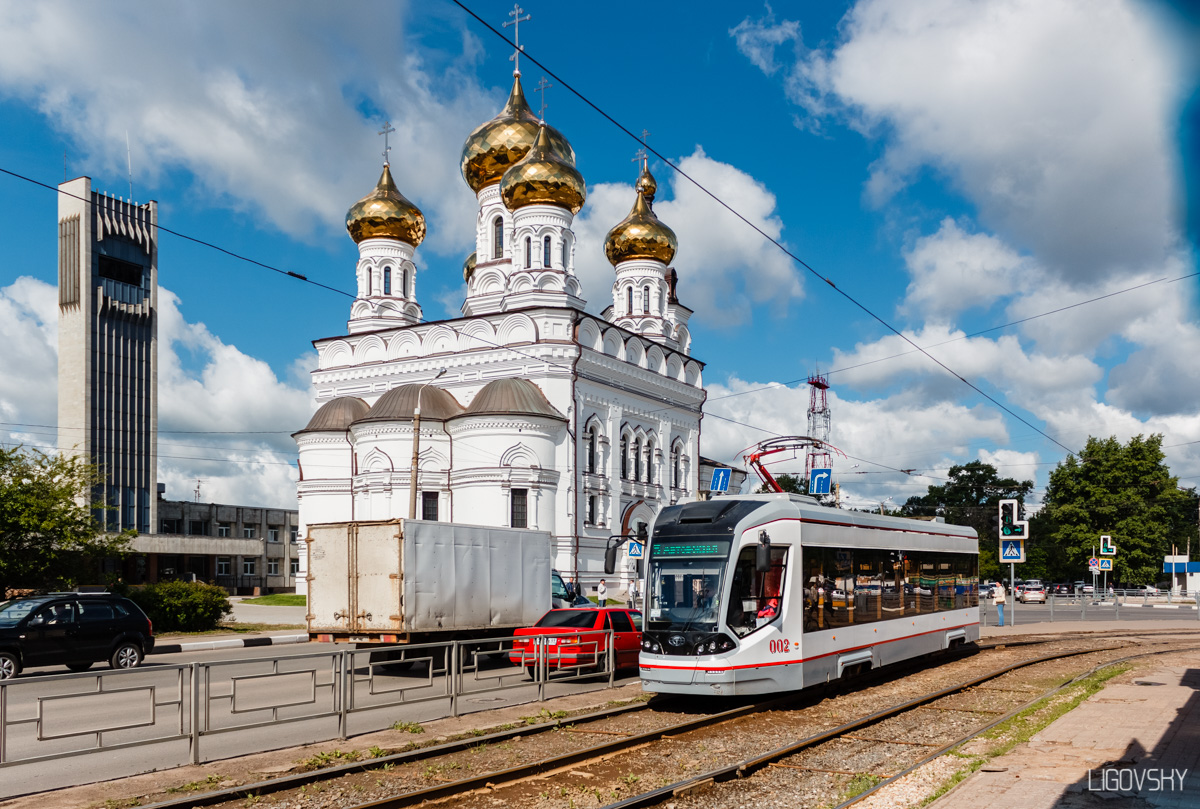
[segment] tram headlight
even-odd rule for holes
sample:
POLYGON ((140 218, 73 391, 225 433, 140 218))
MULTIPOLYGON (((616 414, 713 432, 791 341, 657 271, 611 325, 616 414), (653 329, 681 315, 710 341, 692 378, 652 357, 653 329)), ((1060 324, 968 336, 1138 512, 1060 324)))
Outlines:
POLYGON ((650 653, 656 654, 661 653, 661 647, 659 643, 653 639, 644 637, 642 641, 642 649, 650 653))

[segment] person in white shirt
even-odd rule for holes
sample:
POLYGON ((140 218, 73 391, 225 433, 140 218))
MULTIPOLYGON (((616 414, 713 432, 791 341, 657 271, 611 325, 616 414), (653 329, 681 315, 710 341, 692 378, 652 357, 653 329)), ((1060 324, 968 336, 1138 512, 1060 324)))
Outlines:
POLYGON ((1005 591, 1002 583, 997 583, 993 589, 993 600, 997 610, 998 616, 998 626, 1004 627, 1004 615, 1005 591))
POLYGON ((606 606, 607 594, 607 587, 604 579, 601 579, 597 588, 598 606, 602 608, 606 606))

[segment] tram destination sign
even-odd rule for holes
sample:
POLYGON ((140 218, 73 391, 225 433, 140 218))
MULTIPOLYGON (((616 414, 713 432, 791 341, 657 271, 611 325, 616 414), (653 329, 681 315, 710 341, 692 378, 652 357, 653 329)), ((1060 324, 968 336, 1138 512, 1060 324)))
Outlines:
POLYGON ((650 558, 686 557, 724 557, 728 555, 731 543, 727 541, 710 541, 694 540, 684 541, 656 540, 650 545, 650 558))

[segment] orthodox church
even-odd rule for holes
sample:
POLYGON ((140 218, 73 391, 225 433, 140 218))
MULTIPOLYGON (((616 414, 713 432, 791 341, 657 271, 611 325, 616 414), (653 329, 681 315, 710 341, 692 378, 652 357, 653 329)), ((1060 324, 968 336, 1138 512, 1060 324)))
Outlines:
MULTIPOLYGON (((609 231, 603 248, 614 269, 611 305, 598 317, 585 312, 584 292, 575 273, 574 217, 586 202, 586 186, 566 137, 531 113, 517 72, 504 110, 466 137, 460 171, 477 198, 476 249, 462 265, 467 293, 458 318, 425 322, 419 302, 416 253, 427 231, 423 213, 397 189, 386 161, 375 188, 348 210, 346 228, 358 247, 357 289, 345 335, 314 340, 319 362, 312 376, 320 409, 295 437, 299 451, 299 516, 302 527, 314 523, 407 517, 547 531, 552 537, 556 568, 591 589, 602 575, 604 549, 609 535, 633 533, 667 505, 697 497, 703 364, 690 356, 689 310, 676 296, 676 235, 653 212, 656 182, 644 163, 629 215, 609 231), (409 500, 413 464, 418 469, 415 502, 409 500)), ((620 578, 628 582, 633 566, 626 558, 620 578)))

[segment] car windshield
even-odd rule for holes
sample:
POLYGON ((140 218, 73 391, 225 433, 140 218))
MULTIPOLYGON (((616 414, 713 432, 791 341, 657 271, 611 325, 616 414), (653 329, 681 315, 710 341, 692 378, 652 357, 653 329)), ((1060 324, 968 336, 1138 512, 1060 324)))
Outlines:
POLYGON ((597 614, 596 610, 554 610, 546 613, 534 626, 547 628, 553 627, 590 629, 594 626, 597 614))
POLYGON ((42 604, 42 601, 32 600, 15 600, 11 601, 0 602, 0 627, 10 627, 14 626, 42 604))

